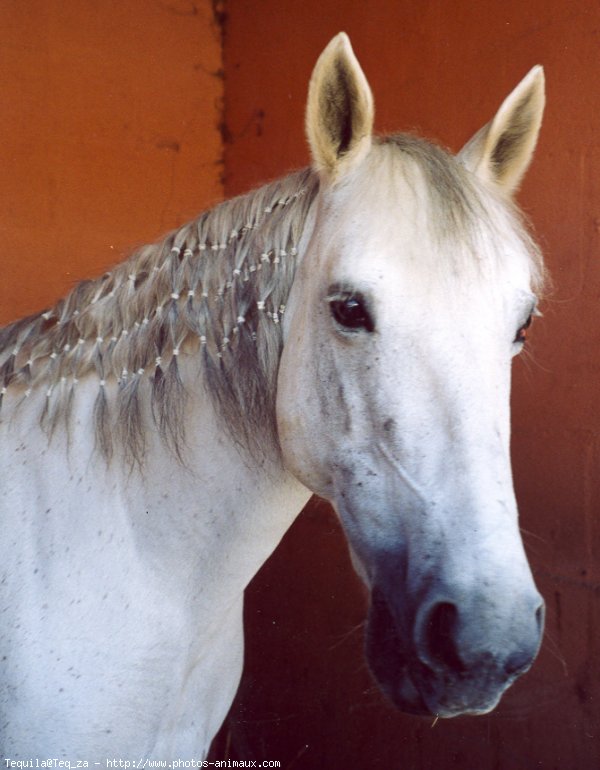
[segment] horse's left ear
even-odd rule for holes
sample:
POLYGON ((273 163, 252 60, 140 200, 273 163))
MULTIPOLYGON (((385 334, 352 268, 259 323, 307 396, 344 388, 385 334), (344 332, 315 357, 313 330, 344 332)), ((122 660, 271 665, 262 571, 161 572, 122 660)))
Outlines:
POLYGON ((545 101, 543 68, 539 65, 534 67, 504 101, 493 120, 481 129, 465 146, 458 155, 458 159, 470 170, 484 180, 493 184, 509 197, 515 192, 532 158, 541 124, 545 101))
POLYGON ((317 61, 310 81, 306 117, 306 129, 315 168, 329 183, 333 183, 361 162, 370 149, 374 114, 372 94, 365 76, 353 52, 348 36, 340 32, 327 46, 317 61))

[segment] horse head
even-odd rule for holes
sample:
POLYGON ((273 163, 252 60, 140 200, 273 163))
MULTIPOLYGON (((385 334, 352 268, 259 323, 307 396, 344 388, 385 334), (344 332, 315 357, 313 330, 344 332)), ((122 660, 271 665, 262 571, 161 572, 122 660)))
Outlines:
POLYGON ((513 680, 529 668, 537 653, 542 635, 544 604, 534 584, 520 536, 510 463, 510 374, 512 358, 522 350, 543 274, 539 254, 520 221, 511 199, 532 157, 545 101, 542 68, 534 68, 503 103, 495 117, 455 157, 423 141, 402 135, 380 139, 373 137, 373 101, 370 88, 345 35, 338 35, 323 51, 311 79, 307 110, 307 134, 320 187, 311 228, 286 309, 277 399, 278 430, 285 466, 314 492, 332 502, 347 535, 354 565, 371 593, 366 644, 369 664, 382 689, 404 711, 445 716, 490 711, 513 680))

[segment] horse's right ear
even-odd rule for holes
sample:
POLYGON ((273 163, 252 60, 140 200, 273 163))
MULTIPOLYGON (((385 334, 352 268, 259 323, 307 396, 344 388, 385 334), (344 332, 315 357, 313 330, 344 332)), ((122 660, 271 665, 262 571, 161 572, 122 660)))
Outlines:
POLYGON ((515 192, 532 158, 541 124, 545 101, 543 68, 538 65, 532 69, 504 101, 493 120, 476 133, 460 152, 458 158, 464 166, 508 196, 515 192))
POLYGON ((370 149, 374 114, 372 94, 365 76, 353 52, 348 36, 340 32, 327 46, 317 61, 310 81, 306 117, 306 129, 315 168, 328 183, 334 183, 349 170, 359 164, 370 149))

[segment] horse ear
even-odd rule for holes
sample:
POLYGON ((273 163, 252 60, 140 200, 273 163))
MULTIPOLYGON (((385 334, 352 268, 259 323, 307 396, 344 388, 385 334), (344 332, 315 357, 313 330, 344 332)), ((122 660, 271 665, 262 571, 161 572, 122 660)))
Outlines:
POLYGON ((310 81, 306 117, 306 127, 314 168, 330 182, 334 182, 349 170, 359 164, 370 149, 374 114, 372 94, 365 76, 353 52, 348 36, 343 32, 332 39, 317 61, 310 81))
POLYGON ((538 65, 533 68, 505 100, 492 121, 485 126, 467 143, 458 156, 463 165, 482 179, 493 184, 509 197, 515 192, 532 158, 541 124, 545 101, 543 68, 538 65))

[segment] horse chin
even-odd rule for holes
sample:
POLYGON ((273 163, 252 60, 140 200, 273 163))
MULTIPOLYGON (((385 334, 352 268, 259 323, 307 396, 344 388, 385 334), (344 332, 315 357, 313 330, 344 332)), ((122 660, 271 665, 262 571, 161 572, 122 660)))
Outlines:
POLYGON ((366 655, 370 670, 380 689, 396 708, 405 713, 420 716, 437 715, 437 712, 431 709, 415 684, 406 663, 396 650, 391 649, 392 645, 387 644, 379 645, 369 632, 367 636, 366 655))
MULTIPOLYGON (((372 673, 380 689, 396 708, 405 713, 417 716, 441 718, 452 718, 458 716, 474 716, 486 714, 493 710, 500 700, 501 693, 486 697, 478 692, 457 694, 451 687, 446 691, 446 683, 428 675, 420 670, 420 666, 415 666, 414 672, 406 663, 399 667, 386 668, 381 655, 381 651, 367 644, 367 659, 372 673)), ((383 658, 389 663, 389 657, 384 654, 383 658)))
MULTIPOLYGON (((500 691, 495 690, 493 694, 485 693, 476 686, 468 688, 461 686, 457 688, 442 680, 425 676, 424 678, 419 677, 419 684, 414 688, 420 695, 423 708, 419 713, 423 715, 429 715, 441 718, 451 718, 459 716, 476 716, 488 713, 494 709, 499 701, 504 688, 500 688, 500 691)), ((403 708, 401 704, 395 703, 399 708, 403 708)), ((410 713, 418 713, 414 711, 410 713)))
POLYGON ((370 670, 381 690, 398 709, 406 713, 424 716, 433 714, 424 699, 411 674, 411 657, 407 650, 403 648, 391 617, 387 603, 381 594, 376 589, 372 594, 367 626, 366 643, 366 657, 370 670))
POLYGON ((404 672, 404 675, 392 682, 388 681, 383 681, 374 675, 381 690, 397 709, 405 713, 417 716, 432 716, 436 715, 427 705, 412 680, 408 672, 404 672))

